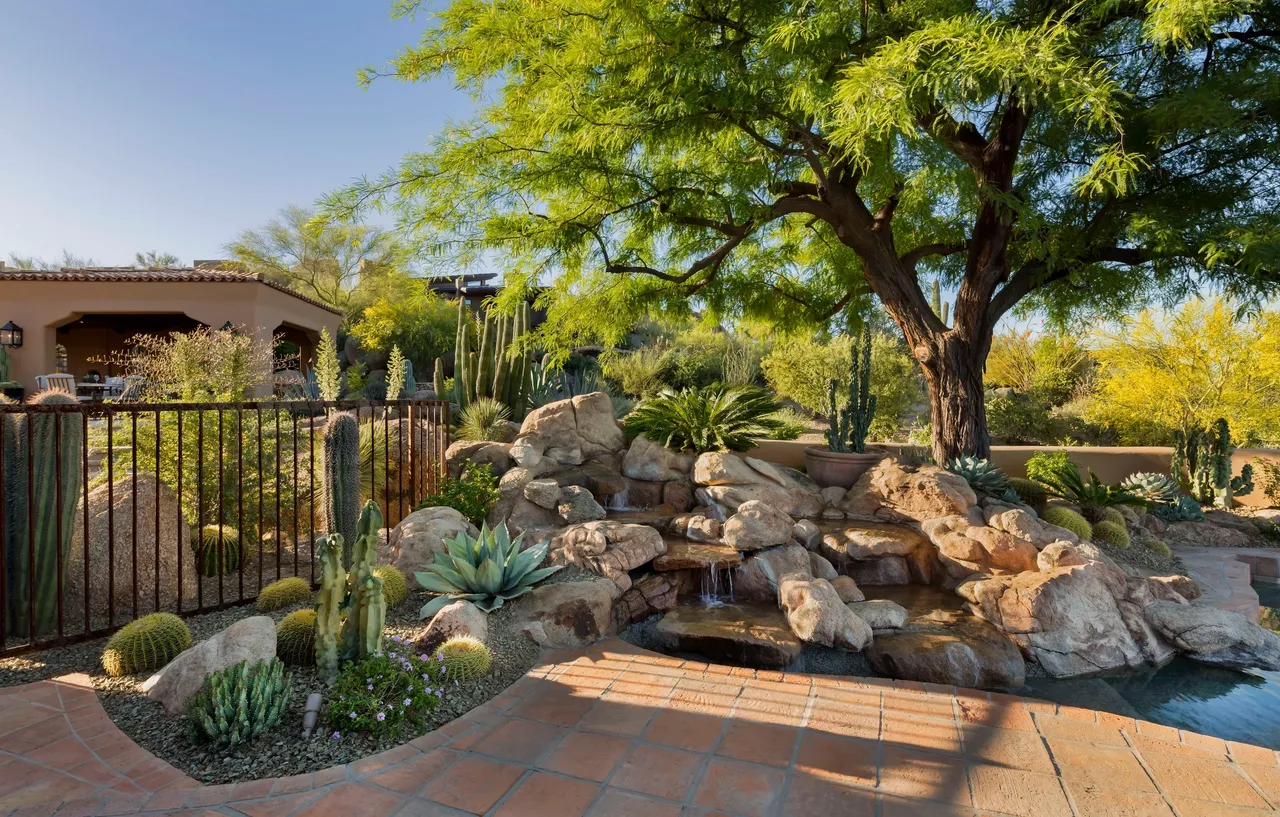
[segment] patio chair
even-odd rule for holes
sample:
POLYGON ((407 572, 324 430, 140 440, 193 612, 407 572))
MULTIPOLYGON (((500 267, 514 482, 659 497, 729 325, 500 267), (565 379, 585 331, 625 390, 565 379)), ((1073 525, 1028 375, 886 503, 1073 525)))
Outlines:
POLYGON ((36 378, 38 388, 42 391, 47 390, 52 390, 65 392, 76 396, 76 382, 75 377, 69 374, 51 374, 49 375, 41 375, 36 378))

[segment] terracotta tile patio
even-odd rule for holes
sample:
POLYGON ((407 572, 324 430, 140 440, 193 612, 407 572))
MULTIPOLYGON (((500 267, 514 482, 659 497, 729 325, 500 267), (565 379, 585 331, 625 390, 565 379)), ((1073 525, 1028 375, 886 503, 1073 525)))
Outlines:
POLYGON ((464 817, 835 817, 906 817, 910 815, 1161 815, 1274 814, 1280 803, 1280 766, 1276 752, 1087 710, 985 692, 886 681, 732 670, 653 655, 614 639, 584 651, 553 655, 498 698, 427 736, 357 763, 298 776, 204 787, 135 745, 111 724, 84 675, 0 690, 0 814, 80 816, 170 813, 259 817, 464 817))

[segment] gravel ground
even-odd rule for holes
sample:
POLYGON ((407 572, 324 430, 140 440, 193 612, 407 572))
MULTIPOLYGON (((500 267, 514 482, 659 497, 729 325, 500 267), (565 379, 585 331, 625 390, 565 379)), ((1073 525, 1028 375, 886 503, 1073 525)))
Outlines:
POLYGON ((1175 555, 1165 557, 1147 548, 1140 542, 1135 539, 1128 548, 1118 548, 1099 541, 1091 542, 1117 562, 1122 562, 1152 571, 1152 575, 1186 575, 1186 569, 1181 559, 1175 555))

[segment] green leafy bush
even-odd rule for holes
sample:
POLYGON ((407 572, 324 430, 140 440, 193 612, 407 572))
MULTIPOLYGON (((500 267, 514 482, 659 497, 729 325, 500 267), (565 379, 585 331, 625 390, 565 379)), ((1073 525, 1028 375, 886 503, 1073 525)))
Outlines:
POLYGON ((490 464, 468 464, 458 478, 447 478, 439 490, 429 495, 418 505, 418 509, 429 507, 452 507, 475 524, 481 524, 494 504, 499 499, 498 478, 493 474, 490 464))
POLYGON ((1071 509, 1059 506, 1047 507, 1042 517, 1045 522, 1064 528, 1074 533, 1083 541, 1089 541, 1092 537, 1092 528, 1085 518, 1071 509))
POLYGON ((256 607, 260 612, 269 612, 283 609, 298 604, 311 601, 312 589, 310 584, 307 580, 300 577, 287 577, 270 583, 261 589, 257 598, 256 607))
POLYGON ((663 377, 665 363, 662 350, 647 347, 625 354, 615 355, 603 360, 602 371, 607 379, 618 386, 622 393, 643 399, 657 394, 665 388, 663 377))
POLYGON ((213 673, 206 678, 202 690, 190 701, 188 713, 197 737, 212 743, 222 749, 230 749, 258 738, 278 724, 292 695, 292 675, 285 672, 284 664, 275 657, 267 661, 254 662, 244 661, 213 673))
POLYGON ((161 668, 191 645, 191 633, 185 622, 176 615, 168 613, 153 613, 139 618, 128 624, 110 638, 104 650, 101 660, 104 669, 109 676, 118 677, 161 668))
POLYGON ((358 340, 363 349, 386 353, 396 346, 413 365, 415 372, 430 372, 434 360, 453 348, 455 342, 457 319, 457 305, 433 293, 424 291, 407 298, 380 298, 364 309, 359 318, 351 327, 350 331, 358 340))
POLYGON ((1280 463, 1262 458, 1257 458, 1254 462, 1259 477, 1258 481, 1262 491, 1267 500, 1270 507, 1280 507, 1280 463))
POLYGON ((1130 536, 1125 527, 1110 521, 1100 521, 1092 526, 1092 541, 1101 542, 1120 549, 1129 548, 1131 541, 1130 536))
POLYGON ((334 729, 333 738, 340 739, 344 733, 365 732, 379 739, 403 736, 408 728, 420 728, 429 714, 440 704, 440 688, 446 678, 443 661, 414 654, 413 646, 397 636, 392 636, 383 652, 348 665, 343 669, 329 695, 329 721, 334 729))
POLYGON ((463 682, 488 674, 492 663, 492 656, 486 644, 471 636, 456 636, 445 641, 439 649, 438 654, 441 658, 446 670, 446 677, 455 681, 463 682))
POLYGON ((423 571, 414 573, 418 584, 427 591, 443 594, 425 605, 420 611, 420 618, 428 618, 448 604, 460 599, 470 600, 486 613, 500 607, 504 602, 530 592, 536 583, 560 570, 563 566, 537 567, 546 559, 550 543, 545 541, 521 551, 522 534, 511 541, 505 522, 490 530, 487 525, 482 525, 479 536, 474 539, 462 531, 454 540, 446 540, 444 550, 435 554, 434 562, 423 571))
POLYGON ((784 407, 770 415, 770 419, 778 424, 777 428, 769 435, 768 439, 781 440, 794 440, 808 431, 811 425, 811 419, 788 407, 784 407))
POLYGON ((456 436, 458 440, 473 441, 506 442, 511 439, 512 432, 508 422, 510 415, 508 407, 499 401, 488 397, 479 397, 468 404, 461 414, 456 436))
POLYGON ((1069 468, 1074 467, 1069 455, 1066 451, 1059 450, 1051 452, 1040 451, 1033 453, 1026 463, 1027 478, 1043 484, 1049 479, 1069 468))
POLYGON ((626 419, 627 431, 632 436, 643 434, 650 439, 676 451, 746 451, 754 446, 753 437, 767 437, 776 432, 781 424, 770 416, 779 408, 767 392, 755 387, 728 387, 718 385, 699 389, 687 389, 677 393, 668 391, 637 406, 626 419))
POLYGON ((1000 395, 988 393, 985 402, 989 433, 994 441, 1008 445, 1043 445, 1053 439, 1055 424, 1047 404, 1029 396, 1019 395, 1000 395))
POLYGON ((1042 334, 1034 338, 1028 333, 996 335, 987 359, 985 381, 990 387, 1009 387, 1039 403, 1062 405, 1076 393, 1087 374, 1091 366, 1088 351, 1076 336, 1063 334, 1042 334))
POLYGON ((1081 475, 1077 466, 1068 460, 1064 463, 1059 460, 1052 460, 1045 465, 1048 472, 1038 479, 1045 487, 1048 494, 1065 499, 1079 506, 1083 516, 1091 521, 1102 521, 1104 509, 1120 505, 1128 505, 1145 509, 1147 505, 1145 499, 1119 486, 1106 485, 1090 468, 1087 482, 1081 475))

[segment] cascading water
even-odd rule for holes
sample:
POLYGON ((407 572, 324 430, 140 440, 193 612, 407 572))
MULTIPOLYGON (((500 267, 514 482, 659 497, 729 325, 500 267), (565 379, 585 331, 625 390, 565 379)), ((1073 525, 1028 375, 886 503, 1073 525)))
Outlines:
POLYGON ((722 571, 718 563, 713 562, 702 572, 699 599, 704 606, 711 607, 723 607, 727 603, 733 601, 732 570, 724 570, 724 585, 722 589, 721 576, 722 571))
POLYGON ((628 489, 624 488, 621 492, 615 494, 607 495, 604 507, 606 511, 635 511, 641 509, 631 506, 629 503, 628 489))

